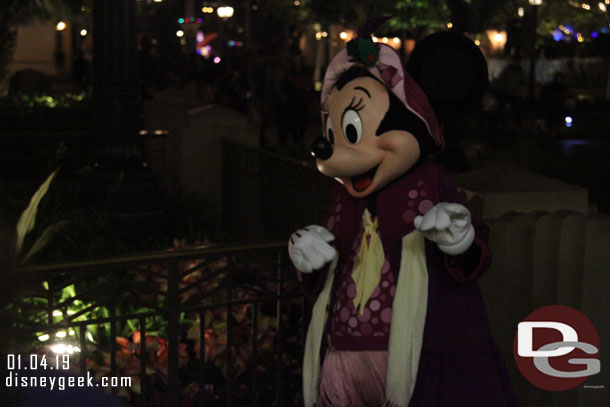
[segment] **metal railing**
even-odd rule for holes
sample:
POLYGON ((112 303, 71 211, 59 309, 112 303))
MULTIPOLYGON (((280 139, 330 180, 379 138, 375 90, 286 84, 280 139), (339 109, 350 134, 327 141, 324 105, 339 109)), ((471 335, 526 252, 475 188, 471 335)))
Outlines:
MULTIPOLYGON (((150 393, 147 372, 150 363, 147 347, 147 322, 160 318, 167 323, 167 406, 178 407, 186 380, 181 379, 180 357, 188 326, 180 323, 184 314, 196 321, 192 325, 199 330, 198 339, 191 346, 199 349, 199 358, 193 351, 195 382, 199 390, 198 405, 206 405, 209 400, 204 391, 209 387, 208 374, 214 360, 224 374, 225 382, 220 399, 226 406, 245 405, 288 405, 287 397, 295 397, 294 385, 286 386, 288 356, 300 361, 305 322, 305 304, 294 273, 285 274, 285 243, 266 243, 255 245, 179 250, 64 264, 28 266, 16 270, 29 288, 19 303, 13 305, 13 335, 32 338, 43 333, 54 339, 59 331, 74 331, 72 339, 80 348, 79 369, 84 373, 88 368, 88 354, 96 350, 86 329, 91 326, 102 326, 109 343, 110 363, 109 377, 121 373, 117 358, 119 330, 124 323, 136 321, 140 336, 139 344, 133 342, 133 354, 139 361, 139 372, 141 387, 139 401, 144 406, 150 393), (224 360, 212 359, 209 332, 215 333, 209 317, 219 310, 226 310, 216 325, 225 325, 224 360), (272 378, 272 389, 261 385, 261 336, 273 337, 273 363, 266 371, 272 378), (241 366, 239 373, 235 371, 238 353, 248 353, 247 367, 241 366), (242 383, 249 381, 248 397, 237 396, 238 380, 242 383), (70 296, 65 294, 66 286, 75 288, 70 296), (78 312, 68 310, 76 304, 82 305, 78 312), (291 346, 289 353, 284 349, 287 343, 291 346), (39 298, 38 306, 31 298, 39 298)), ((13 347, 18 348, 16 339, 13 347)))

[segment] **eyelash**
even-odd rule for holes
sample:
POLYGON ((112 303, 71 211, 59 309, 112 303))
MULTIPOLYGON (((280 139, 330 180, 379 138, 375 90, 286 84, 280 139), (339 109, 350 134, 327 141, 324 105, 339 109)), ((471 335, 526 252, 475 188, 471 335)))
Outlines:
POLYGON ((346 111, 350 109, 352 109, 356 111, 359 111, 361 110, 366 106, 362 105, 362 103, 363 99, 357 100, 359 101, 355 104, 354 105, 355 97, 351 99, 350 105, 344 110, 346 111))

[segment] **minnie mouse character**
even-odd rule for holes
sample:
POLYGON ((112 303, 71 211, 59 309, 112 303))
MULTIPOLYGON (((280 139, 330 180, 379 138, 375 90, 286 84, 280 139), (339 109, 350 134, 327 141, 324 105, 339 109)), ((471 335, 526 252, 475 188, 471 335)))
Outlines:
POLYGON ((398 54, 389 46, 373 43, 369 38, 372 31, 369 23, 332 61, 326 72, 321 98, 324 136, 315 139, 312 148, 320 173, 338 180, 324 226, 312 225, 296 231, 289 240, 289 255, 303 282, 317 295, 307 335, 303 372, 304 406, 406 406, 499 407, 516 405, 509 378, 498 350, 492 339, 482 297, 476 280, 489 266, 491 257, 487 242, 488 228, 471 219, 468 209, 463 206, 451 178, 440 166, 428 162, 425 158, 443 148, 441 129, 426 95, 405 69, 398 54))

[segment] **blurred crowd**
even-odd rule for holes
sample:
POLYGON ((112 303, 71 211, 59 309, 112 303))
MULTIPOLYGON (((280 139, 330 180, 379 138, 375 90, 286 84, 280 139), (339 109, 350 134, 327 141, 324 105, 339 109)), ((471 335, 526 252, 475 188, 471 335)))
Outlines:
POLYGON ((156 91, 171 87, 184 88, 189 83, 194 84, 198 98, 204 103, 212 102, 224 105, 248 114, 251 120, 258 124, 261 147, 266 148, 270 146, 270 138, 274 137, 281 148, 292 147, 302 147, 305 132, 310 116, 310 107, 315 96, 313 85, 313 68, 307 65, 299 49, 295 47, 283 53, 277 50, 257 49, 248 52, 225 49, 222 54, 207 58, 195 53, 165 57, 155 54, 149 41, 145 39, 141 44, 139 51, 140 82, 143 98, 152 98, 156 91))

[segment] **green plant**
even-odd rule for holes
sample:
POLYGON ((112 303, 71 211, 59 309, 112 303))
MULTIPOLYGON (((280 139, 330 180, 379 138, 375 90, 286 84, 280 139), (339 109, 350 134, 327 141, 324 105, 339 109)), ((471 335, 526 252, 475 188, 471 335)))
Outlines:
POLYGON ((26 263, 36 254, 46 247, 59 230, 61 230, 69 221, 63 220, 55 223, 47 227, 37 238, 26 252, 24 248, 24 243, 26 238, 34 229, 39 206, 41 201, 47 193, 51 183, 59 170, 54 170, 40 186, 31 198, 28 206, 22 213, 16 226, 14 250, 12 255, 13 263, 26 263))

